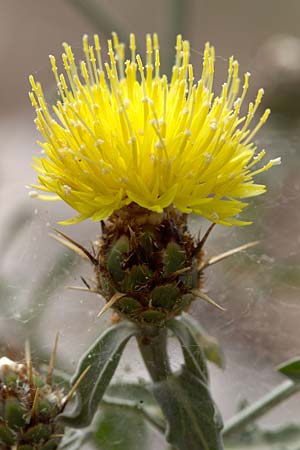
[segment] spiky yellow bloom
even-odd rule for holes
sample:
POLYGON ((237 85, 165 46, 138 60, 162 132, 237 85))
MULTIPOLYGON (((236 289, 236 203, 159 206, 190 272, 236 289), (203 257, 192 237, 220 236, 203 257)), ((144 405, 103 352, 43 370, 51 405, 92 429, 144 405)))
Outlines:
POLYGON ((214 222, 229 225, 243 225, 248 223, 235 218, 247 204, 240 199, 263 194, 266 186, 252 182, 254 176, 281 161, 272 159, 263 168, 252 169, 264 156, 266 151, 257 152, 252 140, 271 112, 267 109, 256 125, 249 128, 263 96, 263 90, 259 90, 255 102, 249 104, 248 112, 243 118, 239 114, 248 88, 249 74, 245 73, 243 86, 241 90, 237 62, 230 57, 227 81, 223 85, 220 95, 215 97, 213 93, 213 84, 215 55, 214 48, 207 43, 204 51, 202 75, 195 84, 192 66, 189 62, 190 53, 189 42, 177 36, 175 64, 170 82, 166 75, 160 75, 160 56, 157 36, 147 35, 145 68, 140 56, 136 52, 135 35, 130 36, 131 60, 125 60, 124 44, 118 42, 117 34, 113 34, 113 40, 108 41, 109 63, 102 63, 99 39, 95 34, 93 46, 89 44, 87 36, 83 37, 85 60, 77 66, 70 46, 64 43, 63 63, 67 77, 59 73, 53 55, 50 59, 60 98, 50 111, 39 83, 31 76, 32 91, 30 97, 37 114, 36 123, 44 138, 42 156, 35 159, 35 167, 39 174, 39 184, 33 188, 56 194, 55 196, 39 195, 34 190, 30 195, 51 200, 62 199, 78 212, 78 216, 62 223, 71 224, 89 218, 96 221, 109 217, 114 211, 132 203, 155 212, 161 212, 171 204, 184 213, 196 213, 214 222))

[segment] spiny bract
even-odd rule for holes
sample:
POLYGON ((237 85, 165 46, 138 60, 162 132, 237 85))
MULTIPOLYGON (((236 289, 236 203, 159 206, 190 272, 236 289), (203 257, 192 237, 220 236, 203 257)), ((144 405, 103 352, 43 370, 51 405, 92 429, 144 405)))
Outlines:
POLYGON ((17 363, 3 356, 0 361, 0 450, 56 450, 62 437, 63 427, 55 421, 57 415, 61 412, 63 404, 63 392, 55 386, 48 384, 44 376, 39 374, 25 363, 17 363))
POLYGON ((97 278, 96 289, 107 301, 101 313, 109 307, 113 308, 121 317, 125 317, 141 326, 165 326, 167 321, 188 309, 193 300, 199 297, 217 306, 202 290, 203 272, 203 253, 202 248, 206 238, 196 242, 189 232, 187 226, 186 216, 174 208, 170 207, 160 214, 151 212, 136 205, 132 205, 118 211, 102 224, 103 230, 102 236, 96 243, 96 256, 93 260, 97 278))
POLYGON ((65 52, 62 57, 67 78, 58 71, 54 55, 50 58, 60 97, 52 111, 48 107, 40 84, 30 77, 32 88, 30 97, 37 114, 36 124, 44 138, 42 156, 35 159, 35 167, 39 174, 39 184, 32 187, 55 195, 40 195, 35 191, 30 191, 31 196, 51 200, 62 199, 78 212, 78 216, 61 223, 70 224, 89 218, 96 221, 107 218, 115 211, 132 203, 159 214, 171 205, 184 213, 194 212, 207 218, 213 222, 228 225, 244 225, 248 223, 234 218, 248 205, 240 199, 262 194, 266 190, 264 185, 254 183, 253 177, 280 162, 279 158, 269 161, 263 168, 252 169, 266 155, 264 150, 258 153, 252 139, 270 114, 267 109, 256 125, 250 129, 251 123, 262 99, 263 89, 259 90, 255 102, 249 104, 247 115, 241 117, 240 112, 248 87, 249 73, 245 74, 241 94, 237 62, 231 57, 229 61, 228 76, 219 96, 214 96, 213 84, 215 53, 213 47, 207 44, 204 51, 202 73, 198 81, 194 80, 193 68, 189 61, 190 55, 189 42, 177 37, 175 62, 170 82, 166 75, 160 75, 160 56, 157 36, 147 35, 145 68, 139 54, 136 54, 136 45, 134 35, 130 36, 131 59, 126 61, 124 44, 118 42, 117 34, 113 33, 113 40, 108 40, 108 51, 110 63, 102 63, 99 39, 95 34, 93 46, 89 44, 87 36, 82 37, 85 59, 77 67, 70 45, 64 44, 65 52))

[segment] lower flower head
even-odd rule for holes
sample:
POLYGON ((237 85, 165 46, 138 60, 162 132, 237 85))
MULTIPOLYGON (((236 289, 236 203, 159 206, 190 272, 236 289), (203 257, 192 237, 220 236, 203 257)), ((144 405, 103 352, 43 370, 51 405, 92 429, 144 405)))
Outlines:
POLYGON ((36 124, 44 139, 42 156, 35 159, 35 167, 39 174, 39 184, 32 187, 47 193, 41 196, 34 190, 30 195, 49 200, 62 199, 80 214, 62 223, 71 224, 90 218, 95 221, 107 218, 115 211, 131 203, 155 212, 161 212, 171 204, 184 213, 192 212, 224 225, 244 225, 248 223, 235 218, 248 205, 241 199, 262 194, 266 190, 264 185, 254 183, 253 177, 281 161, 278 157, 257 170, 255 166, 266 155, 264 150, 259 152, 251 140, 266 120, 270 111, 266 110, 254 127, 252 121, 263 96, 263 89, 259 90, 255 101, 249 104, 246 116, 240 116, 240 109, 246 95, 250 75, 246 72, 242 88, 238 73, 238 62, 230 58, 227 78, 218 97, 213 95, 213 83, 215 54, 212 46, 205 44, 202 73, 198 81, 194 80, 193 68, 189 61, 189 42, 177 37, 175 63, 170 80, 160 73, 160 56, 157 36, 146 35, 146 61, 137 54, 134 35, 130 36, 131 59, 126 61, 124 46, 113 33, 113 40, 108 42, 109 63, 102 62, 99 38, 95 34, 93 44, 89 44, 87 36, 82 37, 85 59, 77 66, 70 46, 65 43, 62 57, 66 75, 59 74, 54 56, 50 59, 60 98, 50 112, 40 84, 30 77, 32 89, 30 97, 37 114, 36 124))

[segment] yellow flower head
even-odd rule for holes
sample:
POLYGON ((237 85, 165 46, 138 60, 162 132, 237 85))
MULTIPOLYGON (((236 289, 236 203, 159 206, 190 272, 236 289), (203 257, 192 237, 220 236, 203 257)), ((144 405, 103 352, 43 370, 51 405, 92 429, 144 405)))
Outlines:
POLYGON ((189 42, 177 36, 175 61, 170 82, 166 75, 160 75, 160 56, 157 36, 146 35, 146 58, 144 62, 136 51, 135 36, 130 36, 131 60, 125 59, 124 44, 118 42, 117 34, 113 34, 113 40, 108 40, 108 52, 110 63, 102 62, 99 38, 95 34, 93 45, 89 44, 87 36, 82 37, 85 60, 77 66, 70 46, 65 43, 62 58, 66 74, 59 74, 54 56, 49 56, 56 81, 60 98, 50 111, 40 85, 30 76, 32 90, 30 97, 37 114, 36 125, 44 138, 42 156, 35 159, 35 167, 39 174, 39 184, 32 187, 55 195, 38 195, 34 190, 30 195, 49 200, 62 199, 78 212, 78 216, 62 223, 71 224, 89 218, 96 221, 107 218, 116 210, 133 202, 151 211, 161 212, 171 204, 184 213, 196 213, 214 222, 229 225, 243 225, 249 223, 234 219, 247 204, 239 199, 263 194, 266 186, 253 183, 253 176, 269 168, 281 160, 272 160, 263 167, 253 171, 253 167, 265 156, 264 149, 257 154, 252 139, 267 118, 270 111, 266 110, 256 125, 249 128, 263 96, 263 90, 259 90, 255 102, 249 104, 247 116, 240 117, 240 110, 248 88, 249 73, 245 74, 242 90, 238 73, 238 62, 230 58, 227 78, 218 97, 214 97, 213 85, 215 49, 206 43, 201 78, 195 83, 192 66, 189 62, 190 53, 189 42))

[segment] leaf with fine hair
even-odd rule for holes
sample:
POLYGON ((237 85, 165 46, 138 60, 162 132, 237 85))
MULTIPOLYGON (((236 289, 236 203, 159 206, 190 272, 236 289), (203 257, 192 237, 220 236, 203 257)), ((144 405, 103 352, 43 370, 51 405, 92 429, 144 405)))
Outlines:
POLYGON ((117 407, 132 409, 137 411, 153 426, 159 431, 164 433, 166 425, 164 416, 151 391, 148 384, 141 383, 137 384, 125 383, 120 383, 116 384, 113 384, 109 386, 103 398, 103 403, 117 407))
POLYGON ((168 376, 165 380, 153 384, 152 389, 157 401, 165 414, 168 424, 166 435, 167 440, 175 449, 182 450, 223 450, 222 437, 221 438, 222 421, 215 405, 211 397, 208 386, 199 378, 189 371, 187 367, 183 366, 182 370, 178 373, 168 376))
POLYGON ((223 450, 221 432, 223 424, 218 410, 211 396, 208 384, 208 374, 205 355, 197 339, 194 331, 186 320, 181 318, 170 320, 166 326, 172 331, 179 341, 182 348, 185 363, 180 372, 167 376, 164 380, 154 383, 151 388, 155 397, 165 416, 167 423, 166 439, 169 443, 179 450, 223 450))
POLYGON ((205 358, 204 353, 197 340, 195 335, 188 325, 181 319, 173 319, 168 322, 167 327, 172 331, 179 341, 181 345, 185 361, 186 366, 190 372, 203 381, 208 383, 208 372, 205 358))
POLYGON ((216 338, 208 334, 201 324, 188 313, 182 313, 180 320, 186 324, 191 330, 195 336, 199 346, 203 349, 204 354, 207 360, 213 363, 223 370, 225 367, 225 356, 223 351, 221 347, 216 338))
POLYGON ((91 440, 93 432, 90 428, 85 428, 87 429, 79 430, 67 429, 65 433, 59 446, 59 450, 80 450, 84 444, 91 440))
POLYGON ((106 404, 102 404, 99 414, 95 423, 95 431, 93 435, 93 444, 100 450, 131 450, 152 449, 153 441, 153 431, 143 416, 137 409, 127 408, 125 411, 124 408, 106 404))
POLYGON ((122 353, 129 339, 138 332, 137 327, 133 324, 125 321, 108 329, 95 341, 87 352, 83 356, 79 362, 77 370, 71 382, 73 387, 85 370, 87 371, 76 390, 76 402, 72 410, 65 412, 60 415, 60 420, 68 426, 75 428, 81 428, 90 424, 102 398, 106 389, 110 382, 118 365, 122 353))

